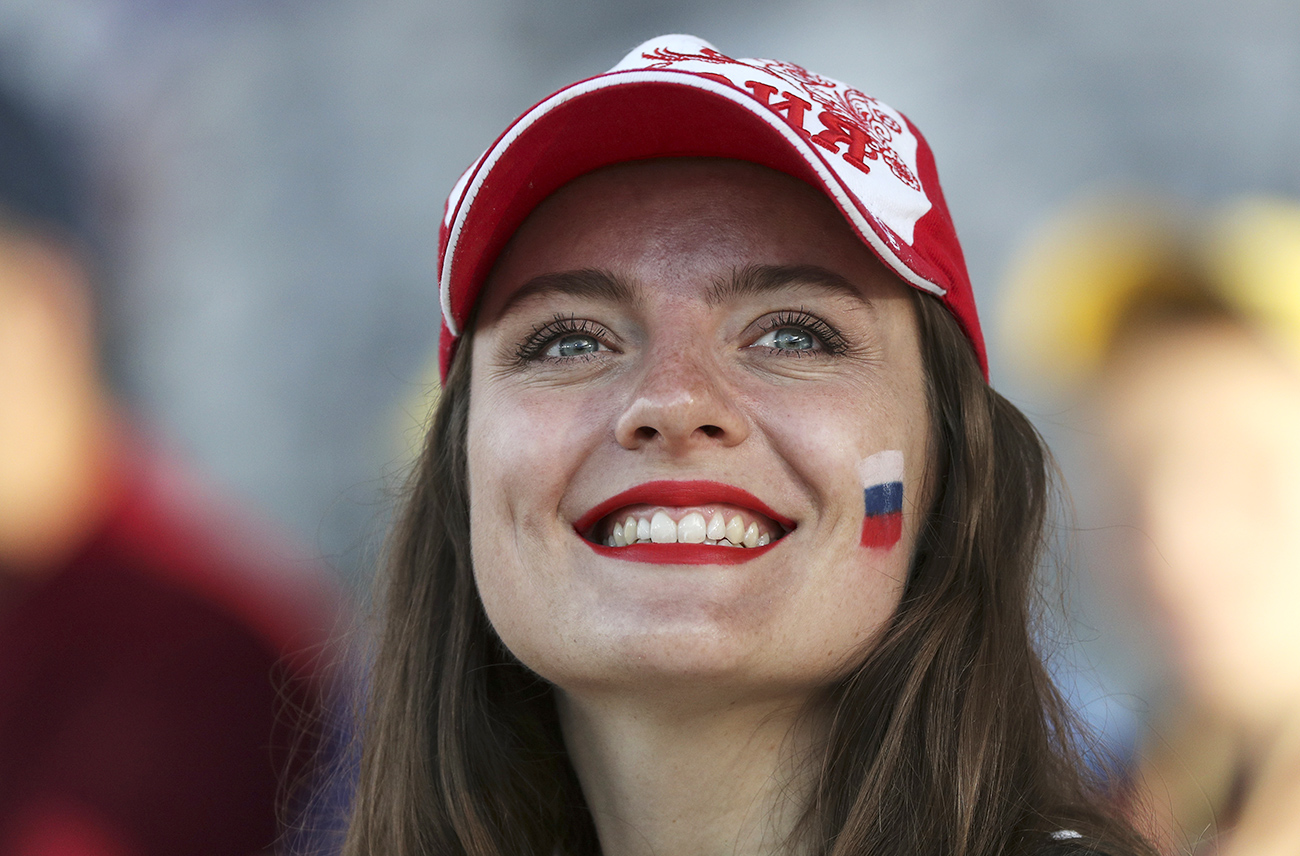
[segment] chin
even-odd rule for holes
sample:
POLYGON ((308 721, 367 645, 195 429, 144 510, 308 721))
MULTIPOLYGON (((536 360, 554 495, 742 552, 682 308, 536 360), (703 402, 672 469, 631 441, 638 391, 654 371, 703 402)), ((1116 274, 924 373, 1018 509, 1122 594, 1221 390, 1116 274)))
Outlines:
POLYGON ((711 621, 676 614, 658 616, 656 621, 624 624, 594 632, 582 655, 570 652, 528 665, 562 690, 581 695, 613 695, 630 702, 655 704, 693 699, 717 703, 720 694, 729 703, 747 697, 767 697, 786 694, 797 687, 801 692, 824 681, 819 677, 810 682, 813 670, 778 661, 762 642, 772 635, 737 632, 711 621))

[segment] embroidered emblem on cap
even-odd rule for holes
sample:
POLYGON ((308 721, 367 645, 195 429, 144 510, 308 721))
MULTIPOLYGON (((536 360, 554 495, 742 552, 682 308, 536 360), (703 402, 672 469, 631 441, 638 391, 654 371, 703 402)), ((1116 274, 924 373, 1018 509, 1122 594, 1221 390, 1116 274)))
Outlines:
POLYGON ((578 81, 543 99, 518 118, 461 177, 449 198, 440 231, 438 276, 444 329, 439 362, 444 373, 493 263, 519 225, 551 193, 582 174, 617 163, 653 158, 716 157, 749 161, 784 172, 825 193, 870 250, 906 284, 940 298, 962 326, 987 377, 982 337, 961 249, 939 185, 932 154, 916 128, 899 112, 854 87, 780 60, 730 57, 693 35, 660 36, 637 47, 609 72, 578 81))
POLYGON ((684 71, 740 89, 780 116, 805 139, 837 157, 827 157, 828 162, 857 198, 880 202, 866 213, 888 228, 880 236, 898 250, 899 243, 912 244, 915 223, 932 207, 918 178, 916 166, 917 141, 900 114, 865 93, 839 81, 811 72, 796 64, 777 60, 728 57, 706 42, 687 36, 670 36, 658 40, 654 49, 631 54, 610 71, 641 69, 684 71))

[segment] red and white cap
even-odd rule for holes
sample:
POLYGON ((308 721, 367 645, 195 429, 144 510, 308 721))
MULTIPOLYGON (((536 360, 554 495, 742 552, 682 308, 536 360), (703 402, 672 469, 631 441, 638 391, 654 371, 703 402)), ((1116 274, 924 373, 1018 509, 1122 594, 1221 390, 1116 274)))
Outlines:
POLYGON ((964 259, 940 186, 932 153, 918 130, 904 115, 860 91, 785 61, 730 58, 694 35, 665 35, 643 43, 608 72, 567 86, 536 105, 515 121, 458 181, 448 200, 440 234, 439 277, 443 324, 440 346, 440 368, 444 381, 454 350, 484 282, 505 244, 536 206, 564 184, 584 174, 614 163, 666 157, 722 157, 758 163, 800 179, 825 193, 868 247, 905 282, 940 298, 967 334, 987 378, 985 348, 964 259))

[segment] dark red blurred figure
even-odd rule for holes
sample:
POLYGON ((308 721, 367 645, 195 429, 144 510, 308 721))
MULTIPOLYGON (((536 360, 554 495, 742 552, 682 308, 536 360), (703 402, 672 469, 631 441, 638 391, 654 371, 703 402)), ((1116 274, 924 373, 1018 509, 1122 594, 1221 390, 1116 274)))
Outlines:
POLYGON ((328 639, 337 602, 318 567, 292 560, 277 540, 214 503, 141 440, 100 382, 88 252, 70 179, 61 167, 56 142, 11 101, 0 101, 0 856, 250 854, 275 847, 294 786, 305 784, 316 753, 315 733, 322 726, 328 639))

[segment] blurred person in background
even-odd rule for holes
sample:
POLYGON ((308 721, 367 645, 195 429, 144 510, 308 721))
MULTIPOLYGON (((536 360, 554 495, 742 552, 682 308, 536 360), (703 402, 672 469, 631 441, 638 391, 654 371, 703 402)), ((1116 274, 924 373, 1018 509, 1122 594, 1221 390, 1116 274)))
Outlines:
POLYGON ((96 269, 81 192, 63 137, 50 132, 22 102, 7 96, 0 100, 0 852, 1 856, 181 854, 249 854, 271 849, 281 832, 278 806, 308 772, 329 662, 322 645, 337 615, 334 593, 317 566, 292 559, 288 547, 248 520, 215 504, 158 454, 120 407, 102 379, 96 330, 96 269))
POLYGON ((1276 200, 1248 199, 1200 217, 1167 202, 1110 199, 1078 208, 1051 226, 1021 255, 1006 295, 1008 348, 1043 381, 1074 393, 1090 415, 1109 515, 1121 538, 1117 562, 1099 562, 1099 583, 1110 587, 1113 618, 1153 627, 1168 680, 1149 697, 1152 713, 1132 759, 1136 806, 1151 812, 1166 853, 1290 856, 1300 852, 1300 482, 1300 205, 1276 200))

